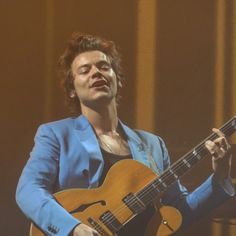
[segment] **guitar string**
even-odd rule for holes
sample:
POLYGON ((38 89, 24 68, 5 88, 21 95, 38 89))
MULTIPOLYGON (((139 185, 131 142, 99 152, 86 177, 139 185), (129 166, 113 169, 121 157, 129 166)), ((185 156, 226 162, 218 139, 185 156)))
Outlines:
MULTIPOLYGON (((150 193, 154 192, 153 191, 153 185, 152 187, 153 182, 161 178, 164 183, 164 179, 168 179, 171 176, 173 176, 173 174, 167 172, 171 169, 169 167, 168 169, 164 171, 160 177, 153 180, 142 189, 148 188, 145 190, 142 190, 140 191, 135 194, 136 195, 141 192, 139 198, 145 197, 149 197, 148 199, 148 203, 147 205, 151 203, 154 200, 152 196, 150 199, 150 193)), ((192 153, 193 152, 191 151, 184 156, 184 157, 179 159, 180 160, 176 162, 176 165, 173 165, 172 170, 173 172, 173 169, 179 169, 183 167, 183 165, 186 169, 186 164, 181 162, 184 158, 186 156, 192 153)), ((112 212, 112 214, 115 216, 119 216, 121 213, 122 215, 122 210, 127 209, 127 205, 123 203, 122 205, 121 205, 112 212)), ((104 216, 104 220, 103 218, 104 223, 109 223, 107 224, 114 222, 115 219, 110 215, 106 216, 104 216)), ((228 130, 229 132, 229 128, 232 128, 231 123, 224 125, 224 131, 222 130, 225 134, 228 130), (230 127, 226 127, 229 125, 230 125, 230 127)), ((200 152, 206 149, 201 142, 198 146, 199 148, 199 152, 200 152)), ((134 199, 130 199, 132 200, 128 200, 126 203, 131 205, 136 203, 136 200, 134 199)), ((161 190, 157 188, 161 186, 162 185, 163 187, 162 183, 158 183, 157 185, 156 183, 156 188, 159 190, 159 193, 163 192, 165 190, 161 190)), ((207 138, 207 139, 212 138, 217 134, 214 133, 207 138)), ((189 158, 193 159, 197 157, 196 156, 194 155, 189 158)), ((156 194, 156 199, 158 196, 158 194, 156 194)), ((173 181, 171 184, 174 183, 173 181)), ((176 178, 175 182, 177 180, 176 178)))
MULTIPOLYGON (((121 214, 121 210, 128 207, 124 204, 122 204, 124 205, 120 207, 120 209, 118 208, 113 211, 114 214, 116 215, 121 214)), ((148 193, 152 192, 153 186, 151 190, 150 187, 152 186, 149 184, 144 187, 144 190, 146 186, 147 187, 150 189, 144 191, 143 191, 142 195, 145 196, 143 195, 149 196, 148 193)), ((109 223, 113 222, 115 220, 111 217, 113 216, 106 216, 108 217, 104 217, 104 222, 109 223), (110 219, 110 222, 109 221, 110 219)), ((131 204, 135 203, 135 199, 131 199, 130 201, 127 201, 127 203, 131 203, 131 204)), ((148 199, 148 201, 151 201, 147 204, 151 204, 149 203, 155 199, 152 198, 154 197, 148 199)), ((170 178, 168 177, 170 176, 173 176, 173 174, 169 174, 169 176, 167 174, 166 178, 170 178)), ((162 175, 163 177, 164 173, 166 173, 167 170, 168 172, 168 168, 165 172, 164 171, 162 175)), ((205 149, 205 147, 201 147, 200 146, 201 150, 205 149)), ((180 168, 181 164, 183 167, 183 165, 181 162, 178 168, 180 168)), ((151 182, 152 184, 156 179, 151 182)), ((225 133, 227 131, 227 127, 226 129, 225 133)), ((195 156, 192 157, 195 158, 195 156)), ((155 196, 158 197, 158 195, 155 196)), ((141 192, 140 190, 139 192, 141 192)), ((158 184, 157 185, 158 187, 158 184)))
MULTIPOLYGON (((174 182, 173 180, 169 181, 172 183, 167 183, 165 184, 170 185, 172 184, 180 178, 182 176, 175 177, 176 171, 181 170, 184 166, 184 171, 186 168, 191 168, 195 163, 191 164, 192 160, 197 160, 197 162, 201 160, 203 157, 204 156, 200 156, 200 159, 196 159, 196 154, 194 154, 194 150, 198 149, 198 153, 200 153, 205 150, 206 150, 206 148, 203 140, 203 142, 199 144, 196 148, 193 149, 182 158, 181 158, 175 163, 164 171, 162 175, 160 176, 163 176, 156 179, 151 182, 152 183, 154 184, 154 182, 161 179, 161 180, 162 181, 155 185, 159 187, 162 185, 163 186, 162 182, 164 182, 170 178, 170 177, 174 177, 174 182), (188 159, 188 161, 190 165, 190 167, 186 166, 186 164, 182 161, 188 159), (169 171, 171 170, 172 172, 169 171)), ((231 124, 228 124, 224 126, 224 131, 225 133, 231 129, 232 128, 227 126, 231 124)), ((205 139, 205 140, 213 138, 218 137, 214 132, 212 135, 205 139)), ((152 188, 150 191, 148 189, 145 193, 144 191, 144 195, 148 192, 152 192, 152 188)), ((160 191, 162 192, 167 189, 165 186, 165 189, 160 191)), ((149 188, 153 185, 149 184, 149 188)), ((139 191, 140 192, 143 190, 139 191)))
MULTIPOLYGON (((151 181, 151 183, 147 184, 143 189, 147 188, 145 187, 149 188, 141 193, 140 198, 144 196, 145 194, 148 198, 149 195, 147 194, 153 191, 153 186, 151 190, 150 187, 151 187, 153 182, 156 180, 158 180, 158 178, 156 179, 151 181)), ((120 212, 124 209, 128 207, 126 206, 128 205, 122 204, 123 205, 113 211, 113 214, 118 216, 118 215, 122 213, 120 212)), ((113 222, 114 220, 112 216, 106 216, 108 217, 104 217, 104 222, 109 223, 113 222)), ((169 169, 169 167, 166 171, 165 170, 161 176, 165 177, 166 179, 170 177, 169 176, 173 176, 173 174, 167 174, 167 176, 163 176, 169 169)), ((135 198, 130 200, 126 202, 130 204, 132 204, 136 202, 135 198)), ((204 147, 200 144, 200 152, 204 149, 207 149, 204 147)), ((186 165, 182 163, 178 163, 181 164, 178 167, 179 168, 185 166, 186 169, 186 165)), ((227 125, 224 126, 225 130, 224 132, 228 131, 227 129, 232 127, 227 127, 227 125)), ((153 198, 149 198, 148 201, 151 201, 146 205, 150 204, 150 202, 154 200, 153 198)), ((214 133, 209 137, 206 139, 212 138, 216 134, 214 133)), ((155 186, 160 186, 162 184, 160 183, 155 186)), ((137 194, 142 191, 142 190, 136 193, 137 194)), ((195 156, 192 156, 192 158, 195 158, 195 156)), ((175 182, 177 180, 176 178, 175 182)), ((158 197, 158 195, 155 196, 158 197)), ((177 164, 176 167, 177 168, 177 164)), ((159 187, 155 187, 157 188, 159 187)), ((161 192, 163 192, 162 190, 161 192)))

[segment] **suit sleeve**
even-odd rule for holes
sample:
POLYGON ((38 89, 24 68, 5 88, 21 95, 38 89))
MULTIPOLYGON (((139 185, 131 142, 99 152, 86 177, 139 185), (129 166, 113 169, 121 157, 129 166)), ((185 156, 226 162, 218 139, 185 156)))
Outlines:
MULTIPOLYGON (((200 185, 194 191, 190 192, 178 181, 172 185, 164 194, 162 198, 162 203, 165 205, 171 205, 179 209, 181 213, 183 218, 183 222, 182 226, 184 227, 192 223, 192 222, 205 215, 222 204, 224 202, 232 196, 232 194, 225 190, 225 189, 221 184, 217 183, 214 177, 214 174, 212 174, 200 185)), ((168 168, 170 164, 170 159, 166 148, 164 143, 160 138, 160 144, 162 149, 163 155, 163 163, 164 169, 168 168)))
POLYGON ((57 180, 58 172, 59 158, 60 146, 51 128, 46 125, 39 126, 39 128, 35 136, 35 143, 29 159, 22 172, 16 191, 16 199, 17 203, 25 215, 38 226, 48 235, 64 236, 69 234, 76 225, 80 223, 78 220, 73 217, 56 202, 52 194, 54 186, 57 180))

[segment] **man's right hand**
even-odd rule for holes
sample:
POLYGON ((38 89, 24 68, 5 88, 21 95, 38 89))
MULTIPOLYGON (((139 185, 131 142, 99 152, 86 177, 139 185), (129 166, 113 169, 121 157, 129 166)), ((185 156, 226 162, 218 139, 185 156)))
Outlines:
POLYGON ((73 233, 72 235, 75 236, 99 236, 98 232, 93 229, 90 227, 82 223, 80 224, 74 228, 73 233))

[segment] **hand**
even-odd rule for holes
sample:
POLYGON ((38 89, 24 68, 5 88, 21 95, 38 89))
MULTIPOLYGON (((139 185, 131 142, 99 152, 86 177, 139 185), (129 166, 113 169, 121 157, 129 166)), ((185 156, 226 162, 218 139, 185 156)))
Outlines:
POLYGON ((72 235, 75 236, 99 236, 98 232, 93 229, 90 227, 82 223, 80 224, 74 228, 72 235))
POLYGON ((227 140, 222 132, 218 129, 213 128, 212 131, 216 133, 219 137, 212 141, 209 140, 205 142, 205 145, 208 150, 212 156, 212 167, 216 178, 220 181, 225 179, 229 177, 231 169, 232 155, 231 151, 231 147, 227 140))

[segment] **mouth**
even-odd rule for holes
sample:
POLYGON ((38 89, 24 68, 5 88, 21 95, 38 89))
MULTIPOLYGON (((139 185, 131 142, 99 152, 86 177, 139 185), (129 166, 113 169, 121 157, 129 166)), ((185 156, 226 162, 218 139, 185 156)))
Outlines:
POLYGON ((96 81, 92 83, 91 87, 93 88, 97 88, 105 86, 108 86, 108 82, 105 80, 96 80, 96 81))

